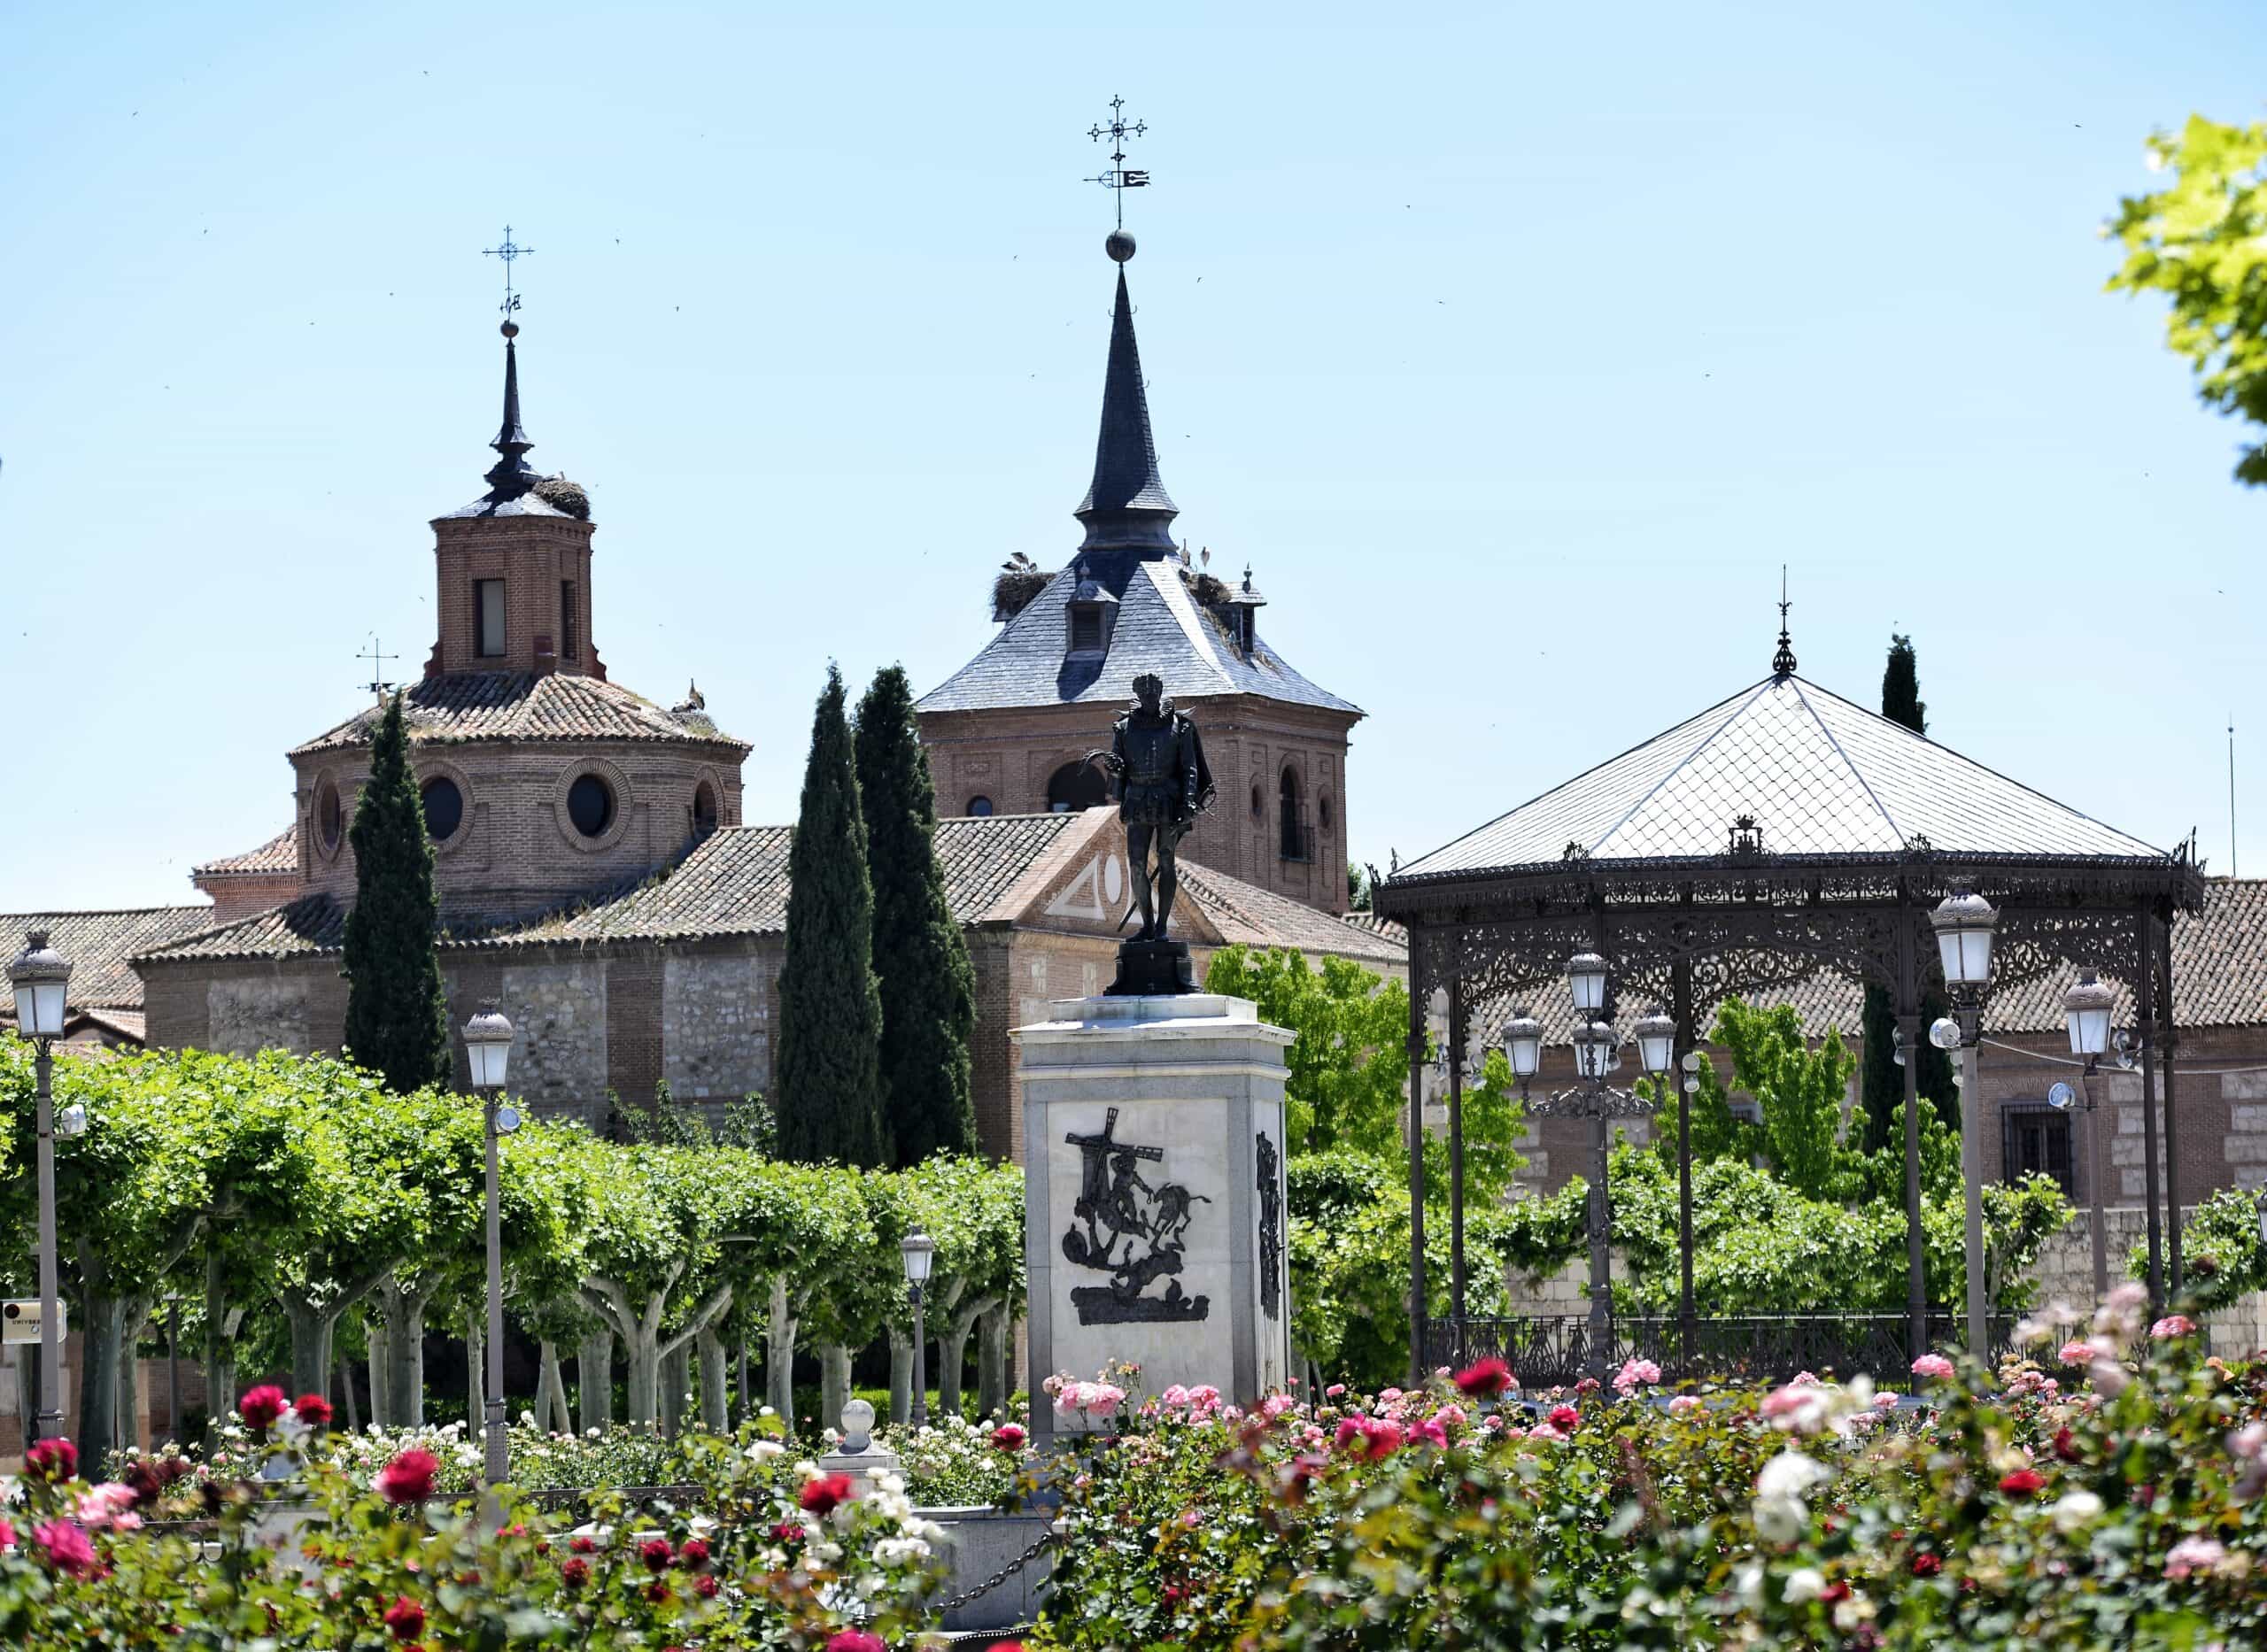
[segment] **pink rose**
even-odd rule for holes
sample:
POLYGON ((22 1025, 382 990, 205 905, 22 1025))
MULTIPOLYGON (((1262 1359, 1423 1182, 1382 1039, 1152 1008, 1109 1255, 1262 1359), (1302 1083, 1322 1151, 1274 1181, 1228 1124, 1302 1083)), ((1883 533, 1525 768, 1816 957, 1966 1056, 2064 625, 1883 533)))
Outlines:
POLYGON ((2217 1540, 2198 1536, 2190 1536, 2173 1546, 2167 1555, 2164 1570, 2167 1579, 2183 1580, 2196 1572, 2210 1573, 2226 1559, 2225 1547, 2217 1540))
POLYGON ((1668 1409, 1672 1416, 1688 1416, 1703 1410, 1703 1402, 1698 1396, 1688 1394, 1679 1394, 1670 1401, 1668 1409))
POLYGON ((1910 1369, 1914 1376, 1941 1380, 1950 1378, 1955 1375, 1955 1369, 1952 1362, 1944 1355, 1931 1353, 1924 1355, 1914 1360, 1910 1369))
POLYGON ((2195 1322, 2185 1315, 2174 1314, 2157 1319, 2150 1328, 2151 1338, 2158 1339, 2169 1339, 2193 1334, 2197 1329, 2195 1322))
POLYGON ((76 1525, 66 1520, 50 1520, 33 1529, 33 1541, 44 1552, 49 1562, 59 1571, 75 1578, 85 1578, 95 1566, 95 1553, 87 1534, 76 1525))

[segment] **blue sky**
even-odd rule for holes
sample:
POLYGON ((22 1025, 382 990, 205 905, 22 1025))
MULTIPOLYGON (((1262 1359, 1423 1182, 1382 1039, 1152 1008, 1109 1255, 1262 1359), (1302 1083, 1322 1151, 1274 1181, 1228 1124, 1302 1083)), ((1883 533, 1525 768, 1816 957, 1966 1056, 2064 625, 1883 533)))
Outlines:
MULTIPOLYGON (((986 640, 989 575, 1010 552, 1063 563, 1091 460, 1111 290, 1091 126, 1114 92, 1150 125, 1132 279, 1164 475, 1187 537, 1267 590, 1265 629, 1300 670, 1361 704, 1347 803, 1358 858, 1411 857, 1765 674, 1783 561, 1804 675, 1870 705, 1891 630, 1914 633, 1937 737, 2156 843, 2198 827, 2214 868, 2228 865, 2225 722, 2263 776, 2261 499, 2229 481, 2237 431, 2199 410, 2153 306, 2105 295, 2101 220, 2147 182, 2141 138, 2191 112, 2259 119, 2267 43, 2248 5, 2164 4, 1407 8, 981 8, 988 27, 930 27, 934 8, 287 6, 12 7, 0 19, 0 910, 182 900, 192 863, 255 845, 290 819, 289 747, 356 708, 372 633, 413 673, 433 640, 429 518, 476 495, 497 413, 496 240, 507 220, 525 245, 522 381, 533 462, 586 483, 599 523, 594 638, 615 678, 666 702, 696 676, 723 725, 749 739, 748 818, 792 818, 812 699, 831 657, 855 681, 895 659, 927 688, 986 640)), ((2267 875, 2267 786, 2246 778, 2242 869, 2267 875)))

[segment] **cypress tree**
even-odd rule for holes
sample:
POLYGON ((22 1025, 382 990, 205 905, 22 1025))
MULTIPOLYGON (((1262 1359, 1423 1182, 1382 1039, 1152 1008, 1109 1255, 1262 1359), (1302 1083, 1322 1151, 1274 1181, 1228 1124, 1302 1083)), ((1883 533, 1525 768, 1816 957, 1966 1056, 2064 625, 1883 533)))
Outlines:
POLYGON ((436 946, 437 904, 433 884, 433 855, 409 754, 400 694, 390 701, 371 745, 371 771, 357 801, 349 836, 356 863, 356 902, 344 924, 344 961, 350 984, 344 1029, 346 1048, 358 1063, 379 1073, 397 1092, 449 1081, 451 1061, 445 1001, 436 946))
POLYGON ((783 1159, 876 1167, 887 1162, 878 1052, 882 1023, 881 1005, 872 966, 873 897, 844 687, 839 669, 830 667, 826 688, 819 698, 789 864, 791 881, 785 956, 779 984, 781 1014, 777 1064, 778 1151, 783 1159))
MULTIPOLYGON (((1903 1101, 1903 1069, 1895 1064, 1893 1054, 1894 1013, 1890 993, 1876 984, 1865 989, 1862 1019, 1863 1038, 1861 1096, 1867 1122, 1866 1144, 1869 1149, 1892 1144, 1896 1114, 1903 1101)), ((1926 705, 1919 697, 1916 653, 1908 637, 1892 634, 1882 687, 1882 715, 1920 735, 1927 733, 1926 705)), ((1908 1051, 1908 1060, 1918 1059, 1918 1094, 1933 1104, 1947 1125, 1956 1131, 1961 1124, 1949 1056, 1927 1041, 1925 1030, 1947 1011, 1942 994, 1923 991, 1921 1006, 1923 1036, 1917 1056, 1908 1051)))
POLYGON ((909 681, 901 665, 878 671, 858 706, 855 736, 856 767, 873 887, 872 944, 883 1009, 879 1058, 885 1120, 896 1165, 908 1168, 940 1151, 973 1152, 977 1146, 970 1052, 975 1021, 973 970, 960 926, 951 913, 934 845, 936 818, 932 776, 915 721, 909 681))

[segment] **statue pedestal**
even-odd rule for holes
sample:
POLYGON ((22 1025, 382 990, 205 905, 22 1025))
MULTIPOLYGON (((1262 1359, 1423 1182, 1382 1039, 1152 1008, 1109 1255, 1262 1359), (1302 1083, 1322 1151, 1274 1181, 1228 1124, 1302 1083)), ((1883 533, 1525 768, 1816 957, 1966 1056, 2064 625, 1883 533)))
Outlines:
POLYGON ((1110 1426, 1106 1420, 1054 1411, 1041 1385, 1057 1372, 1091 1382, 1112 1362, 1138 1363, 1142 1393, 1206 1384, 1246 1406, 1288 1381, 1288 1301, 1283 1145, 1284 1050, 1295 1035, 1260 1022, 1250 1000, 1194 992, 1157 997, 1106 996, 1054 1003, 1048 1021, 1015 1030, 1024 1096, 1029 1364, 1034 1437, 1110 1426))
POLYGON ((1150 941, 1128 940, 1119 946, 1116 977, 1107 991, 1107 996, 1158 997, 1195 992, 1195 989, 1190 950, 1186 943, 1170 940, 1150 941))

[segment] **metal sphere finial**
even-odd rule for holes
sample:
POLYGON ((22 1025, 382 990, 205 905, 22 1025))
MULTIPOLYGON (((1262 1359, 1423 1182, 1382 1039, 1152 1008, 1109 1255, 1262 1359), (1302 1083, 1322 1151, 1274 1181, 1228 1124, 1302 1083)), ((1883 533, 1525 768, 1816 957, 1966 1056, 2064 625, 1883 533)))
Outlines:
POLYGON ((499 333, 508 340, 517 336, 521 329, 515 321, 507 320, 499 325, 499 333))
POLYGON ((1134 256, 1136 246, 1134 236, 1122 229, 1113 231, 1105 240, 1105 250, 1110 259, 1122 265, 1134 256))

